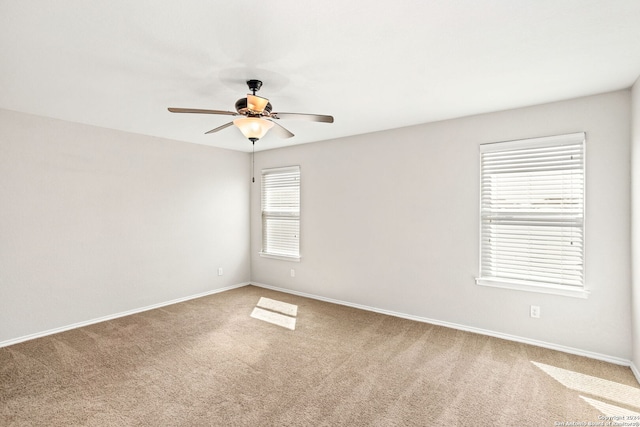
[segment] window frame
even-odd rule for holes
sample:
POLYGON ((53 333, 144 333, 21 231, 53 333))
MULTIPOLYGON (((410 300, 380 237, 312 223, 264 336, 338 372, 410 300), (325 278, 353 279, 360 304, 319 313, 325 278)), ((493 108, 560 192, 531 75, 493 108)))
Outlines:
POLYGON ((300 213, 301 209, 300 205, 301 193, 301 169, 299 165, 263 169, 261 172, 261 189, 260 193, 261 213, 261 250, 258 254, 262 257, 297 262, 301 260, 300 249, 300 237, 301 217, 300 213), (297 211, 291 211, 290 209, 276 210, 271 211, 265 210, 265 191, 270 190, 265 185, 265 175, 290 174, 293 172, 297 174, 297 211), (268 245, 267 242, 268 228, 267 224, 269 219, 274 220, 278 219, 288 221, 293 221, 297 222, 296 234, 297 246, 297 253, 291 253, 281 252, 265 249, 268 245))
MULTIPOLYGON (((546 137, 525 139, 484 144, 480 144, 479 168, 480 172, 479 215, 479 275, 476 279, 477 285, 494 287, 582 298, 588 298, 589 292, 586 285, 585 274, 585 263, 586 175, 586 134, 582 132, 546 137), (483 157, 485 153, 507 152, 522 149, 565 146, 566 145, 580 145, 582 157, 581 161, 582 195, 582 211, 575 216, 581 218, 580 230, 582 242, 580 265, 581 269, 581 285, 570 285, 531 280, 502 277, 494 275, 485 275, 483 269, 485 265, 484 260, 490 256, 484 253, 484 243, 486 236, 484 224, 486 220, 484 208, 483 187, 485 175, 483 157)), ((526 213, 534 214, 539 213, 532 209, 526 213)), ((486 262, 495 269, 495 265, 490 262, 486 262)), ((530 255, 529 247, 526 255, 530 255)), ((536 225, 529 225, 530 229, 536 225)), ((550 198, 550 194, 546 198, 550 198)))

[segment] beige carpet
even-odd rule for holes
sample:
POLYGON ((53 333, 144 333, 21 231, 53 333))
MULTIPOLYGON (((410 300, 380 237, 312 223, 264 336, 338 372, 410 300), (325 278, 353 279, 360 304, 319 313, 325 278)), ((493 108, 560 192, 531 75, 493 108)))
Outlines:
POLYGON ((0 426, 338 426, 553 426, 563 422, 597 423, 606 415, 640 413, 640 388, 628 368, 517 343, 396 318, 248 286, 238 289, 122 318, 0 349, 0 426), (261 297, 296 305, 295 331, 250 316, 261 297))

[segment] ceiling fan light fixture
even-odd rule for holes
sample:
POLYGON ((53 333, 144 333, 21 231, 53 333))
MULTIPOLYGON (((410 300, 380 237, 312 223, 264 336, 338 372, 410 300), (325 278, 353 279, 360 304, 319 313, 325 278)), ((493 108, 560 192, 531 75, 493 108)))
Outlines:
POLYGON ((233 123, 242 133, 245 137, 251 140, 256 139, 260 139, 274 126, 273 122, 259 118, 253 117, 246 117, 244 118, 239 118, 234 120, 233 123))
POLYGON ((251 111, 258 114, 262 113, 269 102, 269 100, 265 98, 254 95, 248 94, 247 97, 247 108, 251 111))

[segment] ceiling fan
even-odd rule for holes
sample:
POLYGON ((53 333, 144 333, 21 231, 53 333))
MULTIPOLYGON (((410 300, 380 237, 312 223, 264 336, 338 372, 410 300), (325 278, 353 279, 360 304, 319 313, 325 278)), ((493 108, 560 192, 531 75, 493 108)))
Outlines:
POLYGON ((237 101, 235 105, 236 112, 230 111, 186 108, 167 108, 171 113, 189 113, 223 115, 236 116, 243 116, 209 131, 204 134, 214 133, 234 125, 242 132, 244 136, 254 143, 261 138, 272 128, 277 135, 283 138, 289 138, 294 136, 294 134, 276 122, 281 119, 298 119, 317 122, 333 123, 334 119, 331 115, 324 115, 296 113, 272 112, 272 106, 268 99, 256 96, 256 92, 262 87, 262 81, 258 80, 247 80, 247 84, 252 94, 247 94, 247 98, 242 98, 237 101))

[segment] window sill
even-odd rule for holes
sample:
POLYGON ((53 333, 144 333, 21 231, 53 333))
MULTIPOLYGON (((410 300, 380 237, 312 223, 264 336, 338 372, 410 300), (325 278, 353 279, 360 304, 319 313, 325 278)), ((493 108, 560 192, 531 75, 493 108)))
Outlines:
POLYGON ((295 256, 279 255, 262 252, 258 252, 261 257, 275 259, 283 260, 285 261, 300 262, 301 258, 300 256, 295 256))
POLYGON ((551 294, 577 298, 587 299, 591 293, 584 289, 575 289, 571 287, 563 286, 532 284, 528 284, 508 281, 495 279, 480 278, 476 278, 476 284, 482 286, 493 287, 539 293, 551 294))

